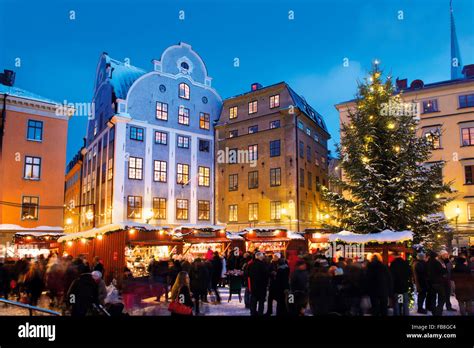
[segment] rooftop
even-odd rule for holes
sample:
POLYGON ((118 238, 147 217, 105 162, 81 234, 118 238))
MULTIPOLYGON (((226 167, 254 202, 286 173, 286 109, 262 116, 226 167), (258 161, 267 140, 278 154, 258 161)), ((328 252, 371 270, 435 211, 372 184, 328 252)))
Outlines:
POLYGON ((53 100, 25 90, 17 87, 0 84, 0 94, 5 94, 16 97, 31 100, 52 104, 61 104, 58 102, 53 100))

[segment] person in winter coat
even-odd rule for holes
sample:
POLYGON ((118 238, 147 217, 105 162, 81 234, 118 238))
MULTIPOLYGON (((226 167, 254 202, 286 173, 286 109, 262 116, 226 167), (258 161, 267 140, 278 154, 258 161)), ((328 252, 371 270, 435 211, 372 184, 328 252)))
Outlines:
POLYGON ((50 258, 45 277, 46 287, 48 289, 48 293, 51 300, 50 307, 60 306, 62 302, 62 298, 64 293, 64 273, 63 266, 60 260, 55 256, 50 258))
POLYGON ((33 306, 37 306, 40 297, 44 286, 43 280, 39 268, 40 266, 38 262, 35 262, 30 265, 30 270, 26 273, 23 284, 29 299, 29 304, 33 306))
POLYGON ((94 256, 94 261, 92 269, 93 271, 97 271, 101 273, 102 277, 105 278, 105 268, 101 260, 97 255, 95 258, 94 256))
POLYGON ((333 281, 333 277, 328 273, 327 268, 322 266, 321 263, 317 262, 311 272, 309 279, 309 301, 311 310, 314 315, 326 315, 334 311, 334 307, 336 291, 333 281))
POLYGON ((207 293, 207 289, 209 281, 209 273, 207 268, 199 257, 193 263, 189 276, 190 278, 190 286, 192 294, 194 299, 195 307, 195 311, 196 315, 200 315, 200 301, 206 298, 207 293))
POLYGON ((442 250, 439 254, 439 260, 443 263, 446 270, 446 272, 444 275, 444 282, 443 282, 445 289, 445 303, 447 311, 456 311, 456 310, 452 308, 451 299, 452 288, 451 273, 453 268, 453 264, 450 259, 449 253, 445 250, 442 250))
POLYGON ((71 316, 76 317, 83 317, 91 313, 94 305, 99 305, 98 286, 96 282, 93 278, 91 273, 83 273, 77 279, 73 281, 69 290, 67 293, 67 302, 71 307, 71 316))
MULTIPOLYGON (((178 275, 174 284, 171 290, 171 301, 178 302, 188 307, 193 308, 193 302, 191 297, 190 286, 190 279, 188 273, 181 271, 178 275)), ((170 314, 173 316, 180 316, 181 314, 173 312, 170 314)))
POLYGON ((275 278, 273 286, 274 286, 274 297, 277 303, 276 312, 276 316, 283 316, 288 313, 286 303, 286 296, 290 288, 289 280, 290 272, 288 264, 284 258, 280 258, 277 265, 275 278))
POLYGON ((387 266, 382 263, 382 259, 381 254, 375 253, 367 267, 366 280, 368 293, 371 301, 372 309, 372 315, 377 316, 386 316, 388 309, 388 299, 392 292, 392 282, 390 272, 387 266))
POLYGON ((242 267, 243 275, 243 284, 245 288, 244 297, 244 301, 245 307, 246 309, 250 309, 250 293, 249 284, 248 282, 249 276, 248 272, 249 266, 253 261, 252 257, 249 253, 245 253, 243 257, 242 267))
POLYGON ((295 265, 296 269, 291 276, 290 285, 291 293, 294 297, 294 305, 290 307, 290 315, 296 316, 300 316, 304 315, 304 311, 307 305, 308 300, 309 284, 309 275, 306 262, 303 260, 298 260, 295 265))
POLYGON ((265 256, 262 252, 257 252, 254 259, 248 266, 248 283, 250 294, 250 310, 252 316, 263 315, 264 311, 264 305, 266 298, 267 289, 268 283, 268 270, 267 266, 264 261, 265 256))
POLYGON ((421 314, 426 314, 428 310, 424 308, 424 303, 427 297, 428 291, 427 268, 427 264, 425 258, 425 254, 420 252, 417 256, 417 260, 414 262, 413 269, 414 281, 416 286, 417 296, 417 308, 418 306, 417 312, 421 314))
POLYGON ((165 296, 165 300, 168 301, 168 290, 167 286, 168 270, 168 261, 158 261, 153 258, 150 263, 148 269, 150 276, 150 280, 155 293, 156 293, 156 301, 160 301, 161 296, 164 294, 165 296))
POLYGON ((454 268, 452 272, 452 279, 455 284, 455 294, 457 301, 458 299, 460 314, 463 316, 470 315, 474 314, 473 308, 474 294, 474 274, 472 274, 467 264, 467 260, 463 257, 458 257, 454 268))
POLYGON ((105 300, 107 296, 107 288, 102 276, 102 274, 98 271, 93 271, 91 274, 94 281, 96 282, 98 291, 98 300, 99 304, 104 305, 105 305, 105 300))
POLYGON ((408 262, 405 260, 395 251, 393 253, 395 258, 390 265, 390 271, 393 283, 393 312, 394 316, 400 316, 398 315, 409 316, 409 296, 408 294, 411 283, 412 272, 408 262))
POLYGON ((429 297, 427 301, 429 305, 427 303, 428 310, 432 311, 433 315, 438 316, 442 315, 446 297, 445 282, 445 276, 447 272, 445 264, 439 261, 437 252, 432 251, 429 255, 429 259, 427 263, 427 269, 429 289, 429 297))
POLYGON ((10 277, 8 268, 4 265, 3 260, 0 260, 0 297, 7 298, 10 291, 10 277))
POLYGON ((269 290, 268 295, 267 310, 266 315, 271 316, 273 313, 273 301, 276 300, 275 283, 278 264, 278 262, 281 256, 279 253, 275 253, 273 256, 271 261, 269 265, 269 290))
POLYGON ((212 266, 211 277, 211 290, 215 293, 216 299, 216 303, 220 303, 221 302, 221 298, 218 289, 218 285, 221 279, 222 272, 223 268, 223 264, 218 252, 214 252, 214 255, 211 261, 212 266))
POLYGON ((343 301, 345 301, 346 314, 351 315, 362 315, 361 301, 363 293, 363 274, 362 265, 357 262, 353 262, 348 264, 344 270, 344 278, 342 282, 341 296, 343 301))

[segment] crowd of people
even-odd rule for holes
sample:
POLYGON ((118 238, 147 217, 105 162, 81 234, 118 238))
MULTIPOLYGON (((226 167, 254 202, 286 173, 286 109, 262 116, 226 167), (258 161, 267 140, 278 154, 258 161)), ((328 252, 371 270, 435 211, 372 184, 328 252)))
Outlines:
POLYGON ((369 259, 359 262, 344 257, 328 258, 321 252, 297 256, 289 260, 279 253, 268 255, 257 250, 252 253, 231 252, 227 255, 222 255, 209 249, 205 256, 191 261, 187 259, 152 260, 148 266, 148 276, 144 279, 133 278, 131 271, 125 267, 119 283, 114 279, 108 287, 105 283, 106 270, 100 259, 95 257, 91 265, 82 254, 76 258, 69 256, 63 257, 53 254, 33 260, 25 258, 9 264, 0 263, 0 297, 9 298, 36 306, 43 291, 50 297, 51 306, 73 316, 85 316, 104 310, 110 314, 120 315, 136 303, 129 299, 137 297, 139 302, 145 297, 152 296, 169 304, 171 315, 202 315, 202 303, 221 304, 222 298, 219 289, 228 285, 230 295, 243 293, 243 304, 252 316, 350 315, 355 316, 363 315, 386 316, 391 312, 395 315, 409 315, 411 306, 415 305, 418 313, 439 316, 446 311, 455 311, 451 305, 452 294, 457 298, 460 315, 473 315, 474 285, 474 258, 465 254, 454 256, 444 250, 438 253, 431 251, 426 254, 420 252, 407 260, 395 252, 389 265, 383 264, 381 254, 372 254, 369 259), (146 293, 139 293, 137 283, 146 289, 146 293))

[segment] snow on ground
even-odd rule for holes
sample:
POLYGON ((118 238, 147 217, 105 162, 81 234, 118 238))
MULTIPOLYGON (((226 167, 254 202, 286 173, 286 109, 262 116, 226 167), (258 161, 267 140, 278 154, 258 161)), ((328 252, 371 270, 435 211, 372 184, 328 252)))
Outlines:
MULTIPOLYGON (((229 288, 220 288, 221 304, 201 303, 201 315, 208 316, 250 316, 250 311, 245 308, 244 299, 244 290, 242 290, 242 302, 239 303, 238 295, 233 294, 230 302, 228 302, 229 292, 229 288)), ((157 302, 155 297, 142 300, 142 306, 128 312, 133 316, 169 316, 168 304, 162 296, 161 302, 157 302)), ((28 316, 30 312, 26 309, 0 303, 0 316, 28 316)), ((456 312, 443 311, 443 316, 455 316, 459 315, 458 307, 458 303, 455 297, 451 295, 451 303, 456 312)), ((41 298, 38 306, 44 308, 49 308, 50 298, 43 294, 41 298)), ((429 316, 432 314, 426 315, 416 313, 416 304, 410 311, 410 315, 415 316, 429 316)), ((36 312, 33 315, 50 315, 44 313, 36 312)), ((276 310, 276 303, 274 302, 274 309, 273 314, 276 310)), ((307 310, 307 315, 311 315, 311 311, 307 310)), ((267 302, 265 305, 265 313, 267 309, 267 302)), ((393 312, 389 309, 389 316, 393 312)), ((211 301, 211 295, 207 298, 211 301)), ((52 310, 61 311, 53 308, 52 310)))

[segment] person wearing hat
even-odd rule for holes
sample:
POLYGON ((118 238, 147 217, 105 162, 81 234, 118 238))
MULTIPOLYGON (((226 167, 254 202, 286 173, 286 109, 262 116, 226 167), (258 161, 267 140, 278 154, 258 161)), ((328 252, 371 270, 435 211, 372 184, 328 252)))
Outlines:
POLYGON ((105 305, 105 299, 107 296, 107 290, 106 285, 102 277, 102 273, 99 271, 94 271, 91 273, 92 277, 96 283, 98 288, 98 299, 100 304, 105 305))
POLYGON ((419 309, 416 311, 420 314, 427 314, 427 310, 424 308, 424 304, 427 297, 428 290, 427 273, 426 255, 422 252, 417 254, 417 258, 413 265, 413 270, 414 280, 416 288, 417 294, 417 308, 419 309))
POLYGON ((443 266, 446 268, 446 272, 444 276, 445 298, 446 309, 449 311, 456 311, 456 310, 452 308, 451 299, 452 288, 451 275, 453 268, 453 262, 451 262, 449 253, 445 250, 443 250, 439 252, 440 262, 445 265, 443 266))

